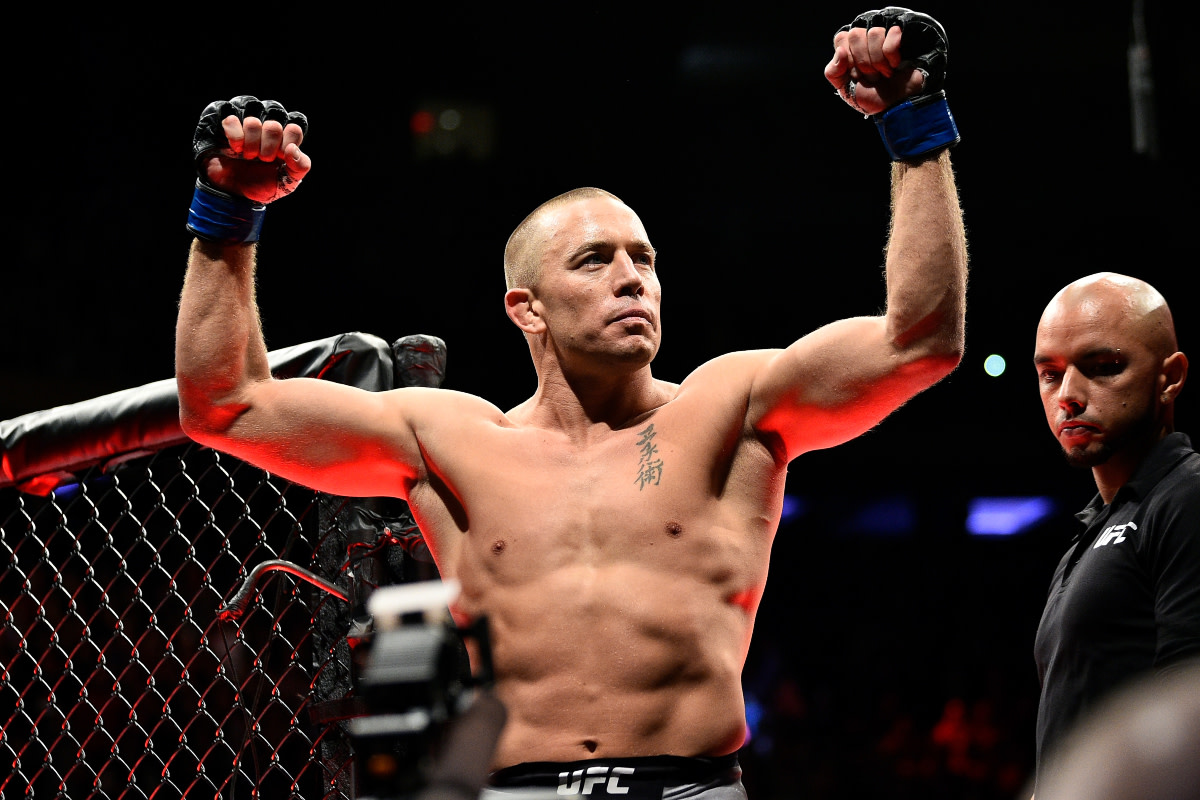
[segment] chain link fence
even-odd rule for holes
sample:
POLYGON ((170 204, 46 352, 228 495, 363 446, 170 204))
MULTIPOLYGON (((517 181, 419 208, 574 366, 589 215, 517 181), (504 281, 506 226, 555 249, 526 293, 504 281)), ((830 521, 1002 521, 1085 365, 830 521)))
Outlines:
MULTIPOLYGON (((0 800, 19 797, 100 798, 354 798, 354 753, 345 722, 363 713, 355 698, 356 651, 369 627, 364 601, 378 585, 437 577, 405 503, 385 498, 352 499, 313 492, 223 454, 192 444, 170 427, 175 389, 171 381, 0 424, 4 470, 0 502, 0 800)), ((389 346, 363 334, 349 334, 271 354, 277 376, 308 375, 382 391, 398 385, 439 385, 444 367, 444 344, 432 337, 407 337, 389 346)))

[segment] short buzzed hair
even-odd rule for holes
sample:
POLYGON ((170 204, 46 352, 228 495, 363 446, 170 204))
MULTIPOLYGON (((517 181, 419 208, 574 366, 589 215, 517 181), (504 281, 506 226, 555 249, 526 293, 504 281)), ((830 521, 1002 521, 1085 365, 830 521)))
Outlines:
POLYGON ((541 247, 545 237, 539 235, 538 224, 546 212, 579 200, 604 197, 623 203, 618 197, 602 189, 591 187, 581 187, 560 194, 544 202, 526 216, 509 237, 504 253, 504 267, 506 288, 531 287, 536 284, 541 260, 541 247))

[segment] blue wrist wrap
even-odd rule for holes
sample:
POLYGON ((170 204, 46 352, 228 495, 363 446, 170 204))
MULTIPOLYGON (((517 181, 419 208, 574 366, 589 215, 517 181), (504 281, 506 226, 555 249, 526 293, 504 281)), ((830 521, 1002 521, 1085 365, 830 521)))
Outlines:
POLYGON ((186 227, 197 237, 206 241, 223 244, 257 243, 267 206, 220 191, 197 180, 186 227))
POLYGON ((872 117, 875 122, 885 146, 893 161, 909 160, 955 144, 960 141, 960 135, 948 107, 944 90, 902 103, 872 117))

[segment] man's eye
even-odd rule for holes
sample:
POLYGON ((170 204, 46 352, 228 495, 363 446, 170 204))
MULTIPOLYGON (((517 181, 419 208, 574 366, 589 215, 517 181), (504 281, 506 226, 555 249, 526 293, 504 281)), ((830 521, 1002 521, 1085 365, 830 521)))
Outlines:
POLYGON ((1052 370, 1044 370, 1039 373, 1039 381, 1043 383, 1053 383, 1058 379, 1059 373, 1052 370))
POLYGON ((1106 362, 1095 365, 1094 374, 1098 376, 1110 376, 1120 374, 1123 370, 1125 364, 1118 362, 1106 362))

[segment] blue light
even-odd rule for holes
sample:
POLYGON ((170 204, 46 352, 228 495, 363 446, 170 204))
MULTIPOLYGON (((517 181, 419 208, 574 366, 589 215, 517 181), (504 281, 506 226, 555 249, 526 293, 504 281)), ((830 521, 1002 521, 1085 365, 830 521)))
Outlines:
POLYGON ((896 496, 877 500, 859 508, 845 523, 844 528, 851 531, 877 535, 903 535, 912 533, 916 526, 916 514, 912 499, 902 496, 896 496))
POLYGON ((985 497, 975 498, 969 502, 966 524, 967 532, 973 535, 990 536, 1010 535, 1026 530, 1050 516, 1055 510, 1056 506, 1052 498, 1041 496, 1030 497, 985 497))
POLYGON ((71 499, 80 493, 83 485, 79 482, 73 482, 71 483, 64 483, 57 486, 53 489, 53 497, 55 501, 66 501, 71 499))
POLYGON ((785 495, 783 501, 781 516, 781 522, 788 522, 807 513, 809 504, 804 498, 799 497, 792 495, 785 495))
POLYGON ((984 370, 989 376, 996 377, 1004 373, 1006 366, 1006 362, 1004 358, 997 354, 992 354, 987 357, 984 362, 984 370))
POLYGON ((760 702, 752 694, 747 694, 745 701, 745 709, 747 726, 749 735, 752 737, 758 733, 762 721, 765 715, 765 710, 760 702))

